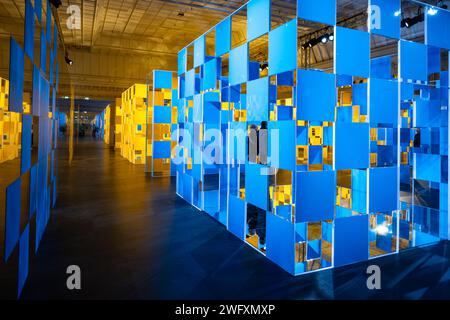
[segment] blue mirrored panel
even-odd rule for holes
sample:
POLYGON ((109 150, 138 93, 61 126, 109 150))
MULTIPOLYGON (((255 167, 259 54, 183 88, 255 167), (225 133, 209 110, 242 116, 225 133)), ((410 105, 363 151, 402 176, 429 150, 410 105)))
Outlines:
POLYGON ((339 27, 335 27, 335 49, 336 53, 335 60, 335 65, 336 73, 342 75, 347 75, 363 77, 369 77, 370 61, 370 40, 369 33, 361 31, 339 27))
POLYGON ((270 0, 251 0, 247 6, 247 18, 248 22, 247 33, 247 40, 250 41, 257 38, 262 35, 270 31, 270 0))
POLYGON ((227 17, 220 23, 216 26, 216 32, 215 37, 216 35, 215 44, 215 55, 218 57, 229 52, 231 48, 231 17, 227 17))
POLYGON ((241 84, 247 81, 248 77, 248 45, 244 44, 230 51, 229 66, 229 81, 230 85, 234 85, 241 84))
POLYGON ((334 121, 334 111, 336 103, 335 76, 334 74, 328 74, 320 71, 308 70, 297 70, 297 120, 320 121, 334 121))
POLYGON ((307 20, 324 23, 330 25, 336 25, 336 0, 324 0, 320 1, 308 0, 297 0, 297 17, 307 20))
POLYGON ((400 54, 400 77, 405 81, 411 80, 416 81, 420 81, 427 82, 427 47, 423 44, 418 43, 409 41, 401 40, 399 44, 400 48, 399 52, 400 54))
POLYGON ((205 36, 201 36, 201 37, 195 40, 194 45, 194 68, 195 68, 201 65, 205 62, 205 36))
POLYGON ((450 50, 450 11, 446 10, 435 7, 428 7, 426 14, 426 44, 440 48, 450 50))
POLYGON ((269 34, 269 75, 273 75, 289 71, 295 70, 297 65, 297 20, 295 19, 273 30, 269 34))
POLYGON ((397 39, 401 38, 400 37, 400 28, 399 28, 401 21, 401 9, 400 0, 370 0, 370 11, 371 9, 369 20, 370 32, 376 34, 397 39))

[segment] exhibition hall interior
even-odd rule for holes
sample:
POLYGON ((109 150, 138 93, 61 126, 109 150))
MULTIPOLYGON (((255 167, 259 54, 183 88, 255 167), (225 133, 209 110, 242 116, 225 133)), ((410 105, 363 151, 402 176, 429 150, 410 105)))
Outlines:
POLYGON ((0 300, 74 299, 205 300, 450 300, 450 230, 448 192, 450 1, 429 0, 0 0, 0 300))

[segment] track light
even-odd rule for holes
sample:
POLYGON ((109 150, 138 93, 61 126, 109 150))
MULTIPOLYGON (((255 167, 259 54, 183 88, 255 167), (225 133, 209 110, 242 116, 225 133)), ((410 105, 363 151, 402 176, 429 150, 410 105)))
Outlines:
POLYGON ((420 8, 419 7, 418 14, 412 18, 406 18, 401 21, 401 27, 404 28, 404 27, 409 28, 420 22, 423 22, 424 20, 424 13, 422 13, 420 8))
POLYGON ((62 4, 61 0, 50 0, 50 2, 57 10, 62 4))
POLYGON ((326 33, 319 37, 315 38, 313 38, 307 42, 302 45, 302 47, 305 51, 307 48, 311 48, 320 43, 325 44, 330 41, 333 41, 334 39, 334 34, 332 33, 326 33))
POLYGON ((67 56, 65 56, 65 61, 68 65, 72 66, 70 65, 73 65, 73 61, 67 56))
POLYGON ((425 14, 421 13, 420 14, 413 18, 411 22, 413 26, 414 25, 417 24, 417 23, 425 21, 424 20, 424 15, 425 14))
POLYGON ((314 38, 310 40, 309 45, 311 47, 312 47, 320 43, 320 40, 318 38, 314 38))
POLYGON ((404 27, 409 28, 411 25, 411 20, 413 19, 409 18, 404 18, 406 19, 402 19, 401 23, 401 27, 404 28, 404 27))

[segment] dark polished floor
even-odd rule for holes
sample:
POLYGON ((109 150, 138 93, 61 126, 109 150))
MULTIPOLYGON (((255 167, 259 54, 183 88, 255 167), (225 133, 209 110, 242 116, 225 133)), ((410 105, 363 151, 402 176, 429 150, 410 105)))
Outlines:
POLYGON ((356 265, 294 277, 285 272, 236 238, 211 218, 197 211, 176 196, 174 182, 167 178, 148 178, 143 173, 143 167, 133 165, 110 150, 102 142, 86 140, 79 143, 72 166, 68 166, 66 149, 60 148, 58 158, 58 201, 40 247, 37 257, 33 258, 29 278, 22 295, 24 299, 220 299, 361 299, 371 298, 388 299, 450 298, 450 244, 446 243, 416 249, 356 265), (382 289, 371 291, 366 288, 366 267, 371 264, 380 265, 382 273, 382 289), (70 265, 78 265, 82 272, 82 290, 69 291, 66 287, 66 268, 70 265))

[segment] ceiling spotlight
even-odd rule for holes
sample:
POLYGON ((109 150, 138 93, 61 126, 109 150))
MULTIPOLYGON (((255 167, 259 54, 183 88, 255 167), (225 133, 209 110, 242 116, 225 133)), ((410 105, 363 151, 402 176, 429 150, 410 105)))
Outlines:
POLYGON ((50 0, 50 2, 57 10, 62 4, 61 0, 50 0))
POLYGON ((69 96, 64 96, 64 99, 67 99, 65 100, 69 99, 69 96))
POLYGON ((328 35, 325 35, 320 38, 321 43, 326 44, 328 41, 329 40, 328 35))
POLYGON ((421 13, 419 14, 413 18, 412 18, 411 22, 411 26, 424 21, 424 15, 425 14, 421 13))
POLYGON ((401 15, 401 10, 398 10, 394 12, 394 16, 397 17, 401 15))
MULTIPOLYGON (((422 10, 420 6, 418 9, 417 15, 411 18, 410 17, 408 18, 402 19, 401 23, 401 27, 404 28, 404 27, 409 28, 420 22, 423 22, 425 17, 424 18, 424 13, 422 13, 422 10)), ((437 14, 437 10, 435 8, 436 12, 437 14)))
POLYGON ((320 43, 321 40, 317 38, 315 38, 310 41, 310 42, 312 46, 314 46, 320 43))
POLYGON ((328 40, 331 41, 335 40, 334 39, 334 34, 329 34, 328 36, 328 40))
POLYGON ((65 61, 68 65, 72 66, 70 65, 73 65, 73 61, 67 56, 65 56, 65 61))
POLYGON ((83 98, 86 100, 90 100, 90 98, 88 97, 83 98))

